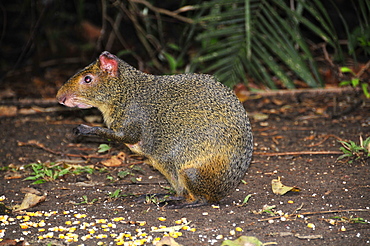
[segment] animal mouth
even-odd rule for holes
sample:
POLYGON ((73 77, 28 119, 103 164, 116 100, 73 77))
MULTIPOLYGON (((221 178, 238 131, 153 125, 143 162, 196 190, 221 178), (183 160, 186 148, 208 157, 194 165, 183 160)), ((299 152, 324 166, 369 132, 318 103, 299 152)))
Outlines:
POLYGON ((76 97, 71 97, 63 96, 57 99, 59 103, 68 107, 75 107, 85 109, 94 107, 93 106, 88 104, 81 101, 76 97))

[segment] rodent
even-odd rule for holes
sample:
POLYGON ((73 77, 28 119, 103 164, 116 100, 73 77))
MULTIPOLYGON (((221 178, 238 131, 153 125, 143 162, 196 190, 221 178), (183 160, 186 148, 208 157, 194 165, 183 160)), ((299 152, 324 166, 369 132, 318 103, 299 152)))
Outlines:
POLYGON ((57 94, 57 100, 62 104, 69 107, 89 108, 96 107, 101 111, 107 128, 79 125, 76 129, 76 133, 84 135, 95 135, 124 143, 133 151, 147 157, 151 165, 160 171, 167 179, 179 196, 186 198, 186 204, 199 204, 216 203, 229 194, 236 188, 245 174, 252 158, 253 146, 253 139, 250 122, 244 108, 231 90, 210 75, 204 74, 156 75, 147 74, 136 69, 114 55, 106 51, 101 54, 97 60, 70 78, 60 89, 57 94))

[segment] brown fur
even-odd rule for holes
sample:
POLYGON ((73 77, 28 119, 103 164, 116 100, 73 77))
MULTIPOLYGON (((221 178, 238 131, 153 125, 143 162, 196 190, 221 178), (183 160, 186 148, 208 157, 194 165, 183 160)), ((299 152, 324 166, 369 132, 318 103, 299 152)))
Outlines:
POLYGON ((153 166, 159 170, 168 180, 180 196, 185 196, 189 202, 199 201, 217 202, 234 190, 246 172, 252 156, 253 142, 250 124, 246 112, 230 89, 226 87, 209 75, 193 74, 186 74, 166 76, 156 76, 143 73, 137 70, 108 52, 103 52, 97 61, 93 63, 72 77, 59 91, 57 97, 59 102, 68 106, 87 107, 96 107, 102 112, 107 128, 80 126, 76 129, 80 134, 91 135, 97 135, 125 143, 134 151, 148 157, 153 166))

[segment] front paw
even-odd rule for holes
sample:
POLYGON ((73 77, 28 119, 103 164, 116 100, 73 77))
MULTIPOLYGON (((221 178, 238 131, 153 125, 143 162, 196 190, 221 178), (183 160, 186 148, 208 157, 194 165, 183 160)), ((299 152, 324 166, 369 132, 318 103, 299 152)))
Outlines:
POLYGON ((94 135, 94 129, 93 127, 82 124, 73 129, 73 133, 76 135, 94 135))

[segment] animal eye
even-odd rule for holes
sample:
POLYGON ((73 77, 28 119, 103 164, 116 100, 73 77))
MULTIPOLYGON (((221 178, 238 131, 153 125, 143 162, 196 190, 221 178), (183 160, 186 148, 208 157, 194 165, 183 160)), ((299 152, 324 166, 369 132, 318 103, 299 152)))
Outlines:
POLYGON ((84 82, 87 83, 91 83, 92 81, 92 77, 88 75, 84 77, 84 82))

